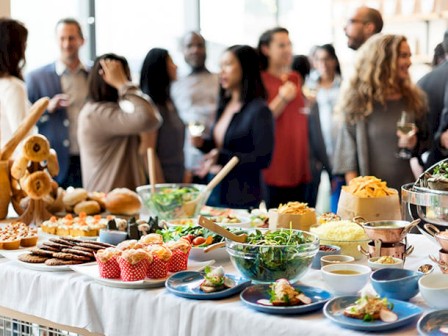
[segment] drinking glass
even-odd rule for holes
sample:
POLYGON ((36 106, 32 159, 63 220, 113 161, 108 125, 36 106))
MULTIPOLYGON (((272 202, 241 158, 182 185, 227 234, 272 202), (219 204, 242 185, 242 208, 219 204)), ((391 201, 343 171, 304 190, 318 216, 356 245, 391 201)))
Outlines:
MULTIPOLYGON (((400 118, 397 123, 397 130, 400 131, 408 136, 410 136, 412 132, 414 132, 416 128, 414 117, 414 113, 406 111, 402 111, 401 114, 400 118)), ((396 154, 397 159, 398 158, 407 160, 411 158, 412 154, 410 150, 406 148, 399 148, 399 149, 396 154)))

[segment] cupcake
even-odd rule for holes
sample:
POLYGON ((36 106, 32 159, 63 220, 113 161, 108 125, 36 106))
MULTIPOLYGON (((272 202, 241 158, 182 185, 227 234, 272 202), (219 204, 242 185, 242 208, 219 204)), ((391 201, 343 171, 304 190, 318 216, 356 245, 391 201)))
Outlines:
POLYGON ((148 268, 147 277, 153 279, 158 279, 167 277, 168 273, 168 265, 170 260, 172 256, 172 253, 170 249, 162 245, 150 245, 145 249, 152 255, 153 259, 148 268))
POLYGON ((117 257, 120 268, 120 273, 122 281, 137 281, 145 279, 148 269, 149 264, 152 262, 152 256, 146 251, 142 249, 138 249, 134 250, 126 250, 122 252, 121 256, 117 257))
POLYGON ((162 235, 154 233, 152 233, 141 237, 139 241, 141 243, 145 245, 150 245, 159 244, 157 245, 163 244, 163 239, 162 235))
POLYGON ((107 249, 98 250, 95 254, 95 258, 97 261, 99 269, 100 277, 105 278, 115 279, 120 278, 120 269, 117 258, 121 255, 121 251, 115 248, 105 248, 107 249))
POLYGON ((142 244, 136 240, 132 239, 134 240, 127 240, 122 242, 117 245, 117 249, 121 250, 122 251, 133 249, 140 249, 144 247, 143 244, 142 244))
POLYGON ((168 242, 166 245, 172 252, 172 256, 168 264, 168 272, 176 272, 186 270, 188 266, 188 258, 191 247, 191 245, 186 239, 180 239, 177 241, 168 242))

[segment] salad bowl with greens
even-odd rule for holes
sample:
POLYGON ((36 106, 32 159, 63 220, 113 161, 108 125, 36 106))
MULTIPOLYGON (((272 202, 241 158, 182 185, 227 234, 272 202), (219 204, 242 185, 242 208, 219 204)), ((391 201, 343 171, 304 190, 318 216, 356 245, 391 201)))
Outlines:
POLYGON ((195 184, 155 184, 155 193, 152 193, 150 185, 138 186, 136 190, 142 200, 144 210, 154 216, 158 216, 159 219, 170 220, 192 217, 193 218, 198 216, 200 211, 210 194, 211 193, 205 193, 197 203, 193 216, 188 216, 189 212, 185 209, 184 205, 189 202, 196 199, 205 188, 207 185, 195 184))
POLYGON ((282 278, 294 282, 301 278, 307 272, 311 265, 314 257, 319 249, 319 238, 314 234, 305 231, 289 229, 278 229, 273 231, 261 229, 247 230, 248 237, 245 243, 240 243, 226 239, 226 247, 232 262, 236 269, 240 272, 242 276, 250 279, 258 283, 270 283, 282 278))

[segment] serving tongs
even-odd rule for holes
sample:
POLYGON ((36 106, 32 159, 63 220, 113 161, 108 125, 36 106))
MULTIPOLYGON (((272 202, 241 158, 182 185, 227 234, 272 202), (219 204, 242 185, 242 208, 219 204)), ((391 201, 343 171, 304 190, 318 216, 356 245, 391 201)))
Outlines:
POLYGON ((211 220, 203 216, 199 216, 198 224, 202 227, 203 227, 221 236, 233 241, 240 243, 245 243, 247 239, 247 234, 241 234, 237 235, 229 231, 225 228, 215 223, 211 220))

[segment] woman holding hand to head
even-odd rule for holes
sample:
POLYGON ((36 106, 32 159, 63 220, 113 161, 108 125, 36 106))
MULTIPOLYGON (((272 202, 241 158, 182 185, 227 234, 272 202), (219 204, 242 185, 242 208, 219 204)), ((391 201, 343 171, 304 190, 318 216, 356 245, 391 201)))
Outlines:
POLYGON ((409 45, 405 37, 398 35, 375 35, 368 40, 358 51, 355 63, 355 70, 348 82, 343 85, 339 102, 336 109, 343 114, 344 121, 338 137, 334 158, 333 173, 344 174, 347 182, 358 175, 373 175, 387 182, 390 187, 400 190, 401 185, 415 181, 410 165, 410 156, 416 156, 424 150, 427 133, 426 116, 427 108, 425 94, 411 81, 408 69, 411 65, 411 53, 409 45), (404 115, 413 120, 408 123, 413 127, 407 132, 398 129, 398 126, 404 115), (407 157, 399 155, 399 148, 409 151, 411 155, 407 157))
POLYGON ((234 156, 239 157, 239 163, 227 176, 221 183, 219 191, 220 205, 233 208, 244 208, 257 207, 262 199, 261 185, 262 181, 261 171, 269 165, 273 148, 273 117, 265 101, 266 93, 261 79, 257 52, 251 46, 241 45, 235 45, 227 49, 223 54, 221 59, 220 84, 220 94, 216 121, 211 130, 212 139, 204 139, 200 137, 192 137, 192 144, 206 153, 202 175, 207 174, 212 166, 222 167, 234 156))
POLYGON ((155 129, 160 126, 161 118, 157 109, 143 93, 131 82, 129 66, 125 58, 114 54, 105 54, 96 59, 88 80, 88 101, 84 106, 79 115, 78 138, 80 149, 83 183, 84 188, 90 191, 101 191, 106 192, 119 187, 126 187, 132 190, 146 183, 144 167, 141 157, 138 152, 140 144, 140 133, 155 129))
POLYGON ((291 66, 293 59, 291 42, 288 31, 284 28, 279 27, 267 31, 261 35, 258 45, 258 49, 260 56, 263 82, 268 94, 267 99, 270 108, 275 119, 275 146, 270 166, 263 173, 265 182, 267 186, 267 195, 266 203, 269 208, 278 207, 280 203, 286 203, 290 201, 306 201, 307 185, 311 180, 309 157, 308 123, 307 117, 303 112, 304 103, 301 91, 301 79, 296 72, 291 71, 291 66))

